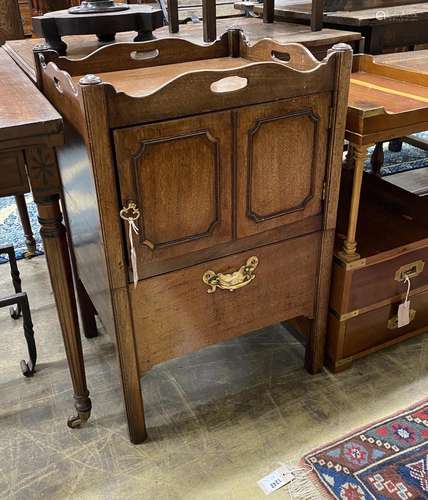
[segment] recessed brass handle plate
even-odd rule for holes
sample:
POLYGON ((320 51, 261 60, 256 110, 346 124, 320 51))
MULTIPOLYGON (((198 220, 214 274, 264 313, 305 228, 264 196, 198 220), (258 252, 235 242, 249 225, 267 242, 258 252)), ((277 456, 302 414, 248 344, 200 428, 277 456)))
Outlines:
MULTIPOLYGON (((398 329, 398 315, 399 314, 395 315, 389 319, 387 324, 387 328, 391 330, 398 329)), ((414 309, 410 309, 409 314, 409 318, 411 323, 415 318, 416 314, 416 310, 414 309)))
POLYGON ((409 279, 416 277, 422 273, 425 265, 425 261, 419 260, 403 265, 396 271, 394 279, 398 282, 405 282, 406 275, 409 279))
POLYGON ((249 257, 245 264, 238 270, 234 272, 226 274, 222 273, 217 273, 211 270, 206 271, 203 276, 202 281, 212 288, 208 289, 208 293, 214 293, 217 288, 232 291, 236 290, 245 286, 255 279, 254 271, 258 265, 259 261, 256 256, 249 257))

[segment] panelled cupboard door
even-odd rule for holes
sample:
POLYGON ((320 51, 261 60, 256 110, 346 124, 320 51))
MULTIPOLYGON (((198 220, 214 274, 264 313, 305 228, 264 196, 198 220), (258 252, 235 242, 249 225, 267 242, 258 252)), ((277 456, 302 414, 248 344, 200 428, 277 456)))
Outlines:
POLYGON ((133 127, 114 131, 115 149, 122 207, 130 201, 135 201, 141 215, 137 222, 139 233, 136 246, 137 258, 140 265, 197 251, 228 240, 232 239, 231 180, 232 137, 231 128, 231 113, 223 112, 133 127))
POLYGON ((331 94, 319 94, 289 99, 283 101, 242 108, 237 114, 237 234, 239 238, 251 235, 285 225, 300 221, 305 218, 317 215, 322 211, 322 193, 325 174, 329 114, 331 94))

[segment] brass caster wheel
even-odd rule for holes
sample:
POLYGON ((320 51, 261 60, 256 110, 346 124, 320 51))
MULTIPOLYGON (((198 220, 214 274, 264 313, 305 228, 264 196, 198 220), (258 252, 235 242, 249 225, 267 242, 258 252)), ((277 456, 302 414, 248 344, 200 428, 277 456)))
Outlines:
POLYGON ((90 416, 91 412, 92 411, 88 411, 84 412, 78 412, 78 415, 76 416, 69 417, 68 421, 67 422, 68 427, 72 429, 78 428, 88 420, 90 416))
POLYGON ((26 260, 28 260, 32 258, 36 255, 36 249, 32 250, 27 250, 23 255, 26 260))

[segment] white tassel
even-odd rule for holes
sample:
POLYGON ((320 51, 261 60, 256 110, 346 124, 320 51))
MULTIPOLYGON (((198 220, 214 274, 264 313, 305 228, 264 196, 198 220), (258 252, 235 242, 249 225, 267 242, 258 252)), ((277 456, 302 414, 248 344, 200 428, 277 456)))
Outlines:
POLYGON ((139 280, 138 271, 137 257, 133 239, 133 232, 137 235, 139 234, 139 230, 135 223, 134 219, 128 219, 129 227, 129 238, 131 250, 130 249, 131 258, 131 262, 133 277, 134 288, 136 288, 139 280))
POLYGON ((310 477, 311 472, 313 471, 313 467, 309 466, 299 468, 291 469, 291 473, 295 476, 295 479, 288 484, 288 491, 289 495, 292 500, 323 500, 323 498, 318 490, 315 486, 310 477))
POLYGON ((128 233, 130 248, 130 252, 131 262, 133 277, 134 288, 136 288, 139 280, 138 269, 137 254, 135 248, 133 237, 134 232, 138 237, 139 233, 139 229, 136 224, 135 221, 140 218, 140 211, 136 205, 134 201, 129 201, 128 205, 122 208, 120 212, 120 216, 123 220, 127 221, 129 225, 128 229, 128 233))
POLYGON ((322 497, 318 489, 315 485, 310 476, 314 469, 310 464, 299 467, 295 467, 279 462, 281 465, 285 466, 294 477, 294 478, 287 486, 289 496, 291 500, 322 500, 326 497, 322 497))

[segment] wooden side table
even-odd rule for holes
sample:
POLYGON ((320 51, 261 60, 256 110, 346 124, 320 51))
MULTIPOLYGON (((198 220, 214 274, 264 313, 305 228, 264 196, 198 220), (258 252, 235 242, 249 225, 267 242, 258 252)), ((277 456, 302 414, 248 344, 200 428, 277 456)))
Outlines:
POLYGON ((155 364, 247 332, 295 317, 306 317, 312 326, 306 349, 306 368, 314 374, 323 366, 328 297, 349 78, 352 57, 349 45, 337 44, 323 62, 318 62, 302 45, 283 45, 267 39, 250 45, 239 30, 231 29, 212 45, 200 46, 181 39, 158 40, 139 44, 118 44, 106 47, 77 62, 59 57, 51 50, 37 53, 38 80, 44 93, 64 115, 66 126, 65 143, 57 152, 80 279, 107 332, 115 338, 131 441, 139 444, 146 436, 140 378, 155 364))
MULTIPOLYGON (((365 39, 365 51, 370 54, 380 54, 385 50, 405 47, 409 48, 416 44, 428 44, 428 32, 427 28, 428 14, 428 2, 390 6, 391 2, 385 1, 385 7, 379 7, 360 10, 348 11, 324 12, 323 25, 326 28, 350 30, 360 32, 365 39)), ((291 2, 287 0, 275 0, 275 18, 279 21, 295 22, 309 24, 311 20, 311 3, 299 1, 291 2)), ((254 13, 263 13, 263 4, 254 7, 254 13)))
MULTIPOLYGON (((335 372, 348 368, 354 359, 398 342, 426 330, 428 323, 428 224, 426 218, 428 204, 426 199, 383 180, 377 175, 382 163, 382 143, 428 129, 428 76, 426 66, 424 71, 419 70, 420 62, 410 69, 407 60, 406 67, 394 67, 378 63, 377 58, 367 55, 354 56, 346 130, 346 137, 350 142, 350 161, 342 176, 342 187, 338 218, 338 228, 330 304, 329 329, 327 347, 329 365, 335 372), (406 276, 411 280, 410 297, 413 310, 409 323, 401 326, 397 324, 397 308, 406 295, 406 276), (369 147, 377 145, 372 163, 374 170, 372 174, 364 173, 364 165, 369 147)), ((380 56, 378 60, 385 63, 385 59, 380 56)))
POLYGON ((0 193, 5 181, 15 178, 17 184, 28 176, 34 198, 37 205, 45 251, 68 361, 72 376, 75 404, 79 416, 71 419, 70 424, 75 425, 89 418, 91 406, 83 368, 83 358, 67 237, 60 206, 61 182, 56 161, 55 147, 63 143, 63 124, 60 116, 23 72, 19 71, 16 65, 3 49, 0 49, 0 169, 0 193), (8 175, 3 174, 5 168, 8 175))

